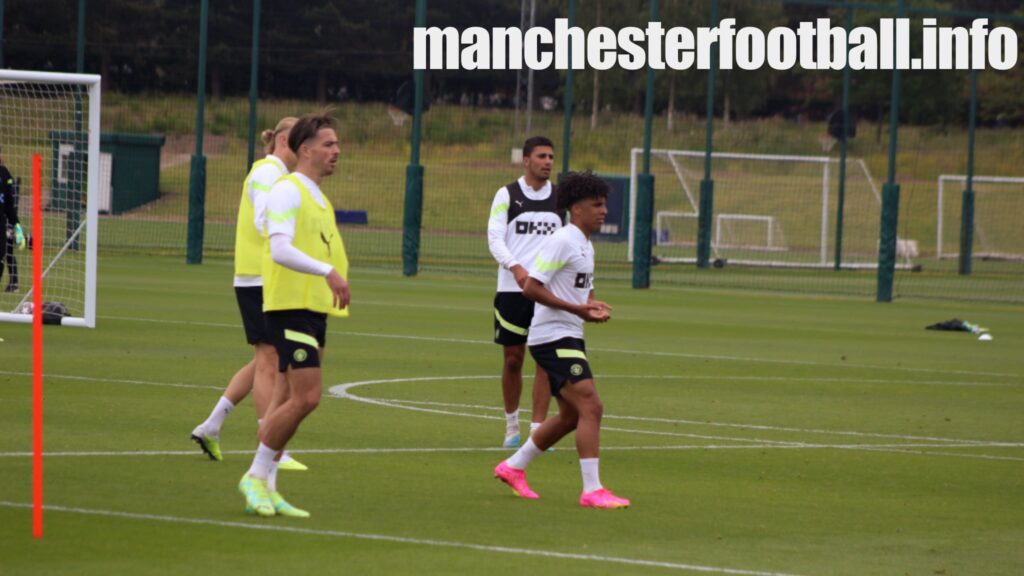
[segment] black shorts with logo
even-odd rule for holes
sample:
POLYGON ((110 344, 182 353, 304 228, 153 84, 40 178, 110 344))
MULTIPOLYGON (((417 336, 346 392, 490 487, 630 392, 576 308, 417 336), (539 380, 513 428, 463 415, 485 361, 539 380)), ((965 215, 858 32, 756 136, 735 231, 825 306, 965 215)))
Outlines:
POLYGON ((265 312, 268 332, 278 354, 280 372, 286 372, 289 365, 296 368, 320 367, 319 349, 326 346, 326 314, 300 309, 265 312))
POLYGON ((560 390, 566 381, 573 383, 593 378, 590 366, 586 357, 585 344, 582 339, 572 338, 564 338, 556 341, 529 347, 530 352, 538 366, 545 370, 548 375, 552 395, 558 397, 560 390))
POLYGON ((495 333, 494 342, 503 346, 522 345, 526 343, 528 331, 534 315, 534 302, 525 297, 521 292, 497 292, 494 301, 494 329, 495 333))
POLYGON ((246 336, 247 342, 252 345, 271 342, 263 311, 263 286, 253 286, 251 287, 235 287, 236 299, 239 307, 246 336))

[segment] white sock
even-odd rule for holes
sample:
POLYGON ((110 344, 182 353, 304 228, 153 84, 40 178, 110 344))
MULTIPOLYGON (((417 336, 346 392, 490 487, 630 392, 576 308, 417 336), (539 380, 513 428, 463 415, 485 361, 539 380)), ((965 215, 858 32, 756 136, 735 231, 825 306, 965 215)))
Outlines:
POLYGON ((531 422, 530 425, 530 431, 531 435, 540 427, 542 423, 536 422, 531 422))
POLYGON ((218 401, 207 420, 203 423, 202 427, 206 434, 219 438, 219 433, 225 419, 235 406, 227 398, 222 396, 218 401))
POLYGON ((519 410, 505 414, 506 418, 506 436, 510 436, 519 433, 519 410))
POLYGON ((518 470, 525 470, 532 460, 544 452, 533 443, 532 438, 526 441, 512 456, 507 459, 507 464, 511 467, 518 470))
POLYGON ((588 458, 579 460, 581 469, 583 481, 583 492, 590 492, 602 488, 599 476, 599 458, 588 458))
POLYGON ((268 479, 270 471, 274 464, 274 460, 278 451, 266 446, 261 442, 258 447, 252 464, 249 470, 248 474, 256 478, 267 480, 268 479))
POLYGON ((278 462, 274 461, 272 465, 267 478, 268 489, 271 493, 276 491, 276 480, 278 469, 278 462))

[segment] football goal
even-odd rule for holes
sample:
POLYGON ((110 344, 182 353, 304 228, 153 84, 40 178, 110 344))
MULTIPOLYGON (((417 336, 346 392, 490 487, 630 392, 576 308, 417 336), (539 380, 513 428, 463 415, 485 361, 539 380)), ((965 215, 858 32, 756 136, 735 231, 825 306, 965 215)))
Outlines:
MULTIPOLYGON (((972 260, 1024 261, 1024 227, 1020 218, 1024 211, 1024 177, 973 176, 972 187, 975 195, 974 210, 974 225, 972 260)), ((966 175, 940 175, 937 181, 936 258, 951 259, 959 257, 961 225, 962 193, 966 186, 966 175)))
MULTIPOLYGON (((100 117, 100 76, 94 75, 0 70, 0 157, 13 176, 19 219, 26 236, 33 230, 32 156, 38 155, 42 158, 41 195, 43 238, 43 301, 68 314, 59 319, 63 325, 94 327, 96 311, 97 242, 100 117)), ((31 304, 34 290, 31 252, 15 250, 8 255, 4 278, 0 279, 0 321, 31 322, 31 304)))
MULTIPOLYGON (((739 265, 778 267, 824 268, 834 266, 839 203, 839 159, 826 156, 774 155, 713 152, 715 191, 711 236, 712 258, 739 265)), ((652 252, 661 262, 695 262, 700 182, 703 177, 704 151, 651 149, 651 172, 655 178, 655 211, 652 252)), ((847 163, 842 216, 841 261, 842 268, 877 268, 881 198, 879 189, 862 159, 850 158, 847 163)), ((636 213, 636 177, 644 150, 635 147, 631 152, 630 216, 636 213)), ((634 223, 631 219, 628 256, 632 260, 634 223)), ((900 268, 913 265, 904 252, 900 268)))

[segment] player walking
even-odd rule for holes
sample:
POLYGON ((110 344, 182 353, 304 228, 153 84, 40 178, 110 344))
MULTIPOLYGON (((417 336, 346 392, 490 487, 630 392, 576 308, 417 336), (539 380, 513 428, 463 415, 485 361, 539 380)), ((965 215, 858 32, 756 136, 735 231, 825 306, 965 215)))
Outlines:
POLYGON ((526 484, 525 470, 531 461, 574 429, 584 489, 579 500, 580 506, 598 508, 619 508, 629 506, 630 500, 618 497, 603 487, 599 478, 599 440, 603 406, 598 395, 586 354, 583 332, 583 322, 607 322, 610 318, 610 305, 594 299, 594 250, 589 236, 599 230, 607 213, 607 183, 588 172, 571 173, 559 182, 559 207, 570 211, 570 223, 549 238, 532 264, 523 291, 527 298, 537 301, 537 309, 529 331, 528 344, 535 361, 548 374, 552 394, 557 398, 559 411, 540 426, 517 452, 494 468, 494 475, 507 484, 521 497, 531 499, 540 497, 526 484))
MULTIPOLYGON (((506 428, 503 446, 513 448, 520 445, 519 405, 522 388, 522 372, 527 336, 534 312, 534 302, 523 296, 522 289, 528 275, 525 267, 535 258, 543 241, 561 227, 562 220, 557 210, 557 197, 549 179, 554 157, 553 144, 547 137, 535 136, 525 141, 523 149, 524 176, 498 190, 493 200, 488 225, 488 242, 490 251, 499 265, 497 291, 494 302, 494 342, 503 346, 502 390, 506 421, 506 428)), ((534 378, 531 433, 545 419, 550 401, 550 393, 546 375, 543 370, 537 370, 534 378)))

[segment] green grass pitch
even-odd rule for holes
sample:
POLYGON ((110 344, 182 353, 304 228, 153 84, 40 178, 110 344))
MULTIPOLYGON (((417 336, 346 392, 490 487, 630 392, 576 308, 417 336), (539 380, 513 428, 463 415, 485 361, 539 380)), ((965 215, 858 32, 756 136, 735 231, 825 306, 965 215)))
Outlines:
POLYGON ((615 307, 611 323, 587 328, 588 351, 605 408, 601 473, 604 484, 634 501, 628 510, 596 511, 577 507, 581 481, 571 436, 535 462, 528 474, 540 501, 519 500, 490 473, 503 456, 497 347, 490 343, 493 278, 432 272, 407 280, 396 272, 358 267, 352 272, 352 318, 329 323, 324 399, 290 446, 311 471, 279 474, 280 489, 292 502, 313 512, 310 520, 249 518, 235 486, 251 459, 256 424, 250 400, 237 407, 223 428, 224 463, 208 462, 187 438, 208 413, 233 372, 249 359, 234 301, 229 261, 209 258, 203 266, 186 266, 179 258, 107 257, 100 261, 99 322, 97 329, 46 328, 45 537, 31 538, 31 329, 25 325, 0 326, 0 575, 62 574, 643 574, 1018 575, 1024 566, 1024 320, 1021 306, 904 300, 890 305, 850 299, 659 287, 635 292, 624 282, 597 280, 597 294, 615 307), (980 343, 971 334, 926 332, 924 325, 957 316, 991 328, 996 339, 980 343), (348 398, 330 394, 346 383, 348 398))

